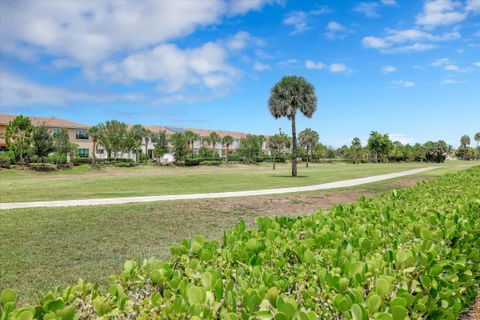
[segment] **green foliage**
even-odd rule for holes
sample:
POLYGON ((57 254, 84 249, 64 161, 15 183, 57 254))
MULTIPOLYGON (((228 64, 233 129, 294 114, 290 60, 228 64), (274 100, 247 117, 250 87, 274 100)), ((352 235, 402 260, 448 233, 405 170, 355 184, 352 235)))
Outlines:
POLYGON ((374 162, 383 161, 381 162, 386 162, 389 153, 393 146, 392 142, 387 134, 381 134, 375 131, 372 131, 369 138, 367 147, 372 153, 374 162))
POLYGON ((21 115, 16 117, 6 126, 4 135, 7 148, 14 152, 16 160, 23 164, 28 156, 31 148, 31 145, 33 129, 34 128, 29 118, 21 115))
POLYGON ((57 151, 55 151, 47 157, 47 162, 52 163, 58 165, 63 165, 67 163, 68 162, 67 155, 66 153, 62 153, 57 151))
POLYGON ((98 129, 98 135, 97 140, 99 145, 103 147, 107 154, 108 159, 112 157, 112 155, 117 159, 122 152, 128 152, 132 150, 133 140, 132 136, 128 132, 128 124, 114 120, 104 122, 97 125, 98 129))
POLYGON ((188 149, 187 142, 188 142, 186 137, 185 134, 177 132, 170 137, 171 151, 175 158, 175 162, 178 164, 183 164, 187 155, 188 149))
POLYGON ((154 156, 157 158, 158 162, 160 158, 167 153, 168 153, 168 142, 166 136, 165 131, 161 131, 157 134, 152 136, 155 142, 154 152, 154 156))
POLYGON ((0 293, 0 318, 17 319, 22 312, 30 318, 90 318, 229 319, 392 319, 457 319, 475 299, 480 278, 480 203, 477 198, 480 191, 480 166, 436 180, 370 200, 361 199, 355 204, 334 206, 329 212, 320 212, 304 217, 258 217, 258 229, 248 229, 243 222, 225 233, 221 242, 205 240, 201 235, 171 247, 171 257, 167 262, 151 259, 141 262, 127 261, 120 274, 111 277, 112 283, 106 290, 80 280, 76 285, 63 289, 56 289, 40 298, 36 305, 16 308, 16 293, 6 288, 0 293))
POLYGON ((251 163, 255 163, 257 159, 261 153, 262 145, 264 138, 263 136, 251 135, 249 134, 240 140, 240 145, 238 149, 237 148, 237 153, 241 156, 244 162, 251 163))
POLYGON ((65 155, 65 157, 72 152, 72 148, 73 148, 72 144, 70 142, 68 132, 66 129, 59 129, 53 133, 53 148, 55 152, 65 155))
POLYGON ((43 125, 33 128, 32 141, 32 152, 39 162, 43 162, 44 158, 53 150, 53 143, 51 135, 47 127, 43 125))
POLYGON ((0 167, 8 167, 11 165, 15 164, 15 155, 13 151, 9 150, 5 151, 0 152, 0 167))
POLYGON ((267 138, 267 147, 269 150, 271 155, 271 159, 273 163, 273 169, 275 169, 275 163, 278 158, 282 157, 282 156, 287 150, 290 144, 290 140, 288 136, 286 134, 280 132, 280 133, 276 134, 267 138))
POLYGON ((197 151, 197 153, 198 157, 203 158, 213 158, 213 153, 211 149, 204 146, 201 146, 197 151))

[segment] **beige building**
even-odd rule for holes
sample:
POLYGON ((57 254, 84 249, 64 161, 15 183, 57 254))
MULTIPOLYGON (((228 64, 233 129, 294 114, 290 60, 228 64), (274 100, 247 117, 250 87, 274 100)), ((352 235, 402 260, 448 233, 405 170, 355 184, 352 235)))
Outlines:
MULTIPOLYGON (((93 143, 87 132, 90 126, 54 117, 45 118, 41 117, 29 117, 35 127, 43 124, 53 132, 58 129, 65 129, 69 132, 70 141, 78 145, 77 154, 80 157, 91 157, 93 154, 93 143)), ((202 138, 207 137, 214 131, 222 138, 228 135, 233 138, 233 142, 229 149, 230 153, 235 151, 240 145, 240 140, 247 135, 246 133, 218 130, 212 130, 189 128, 181 128, 168 126, 152 125, 146 125, 145 128, 155 133, 165 131, 167 137, 179 132, 183 133, 187 131, 191 131, 197 134, 202 138)), ((16 115, 0 114, 0 150, 5 149, 6 145, 1 133, 5 130, 6 125, 16 117, 16 115)), ((149 141, 147 148, 149 158, 153 158, 153 151, 155 146, 154 142, 149 141)), ((215 150, 219 155, 224 155, 226 147, 219 143, 215 146, 215 150)), ((108 157, 101 146, 97 146, 96 156, 100 158, 108 157)), ((202 140, 194 141, 194 152, 198 151, 202 146, 202 140)), ((124 154, 123 157, 134 158, 134 154, 124 154)), ((145 152, 145 140, 142 148, 142 152, 145 152)), ((263 149, 266 150, 266 145, 264 142, 263 149)), ((207 148, 213 148, 210 144, 207 148)))
MULTIPOLYGON (((78 157, 88 157, 92 155, 93 149, 93 144, 87 133, 89 126, 87 125, 74 122, 54 117, 45 118, 41 117, 29 117, 34 126, 39 126, 44 125, 51 130, 52 133, 59 129, 66 129, 69 135, 70 141, 78 145, 77 151, 78 157)), ((0 150, 6 148, 6 144, 3 135, 5 128, 17 115, 0 114, 0 150)))

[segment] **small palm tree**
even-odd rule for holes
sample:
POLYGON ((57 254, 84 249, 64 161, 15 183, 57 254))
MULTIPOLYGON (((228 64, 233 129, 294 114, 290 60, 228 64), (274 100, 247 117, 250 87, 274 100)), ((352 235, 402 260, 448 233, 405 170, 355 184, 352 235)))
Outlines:
POLYGON ((298 110, 306 117, 311 118, 316 110, 317 106, 317 100, 314 87, 307 80, 302 77, 296 76, 285 76, 272 89, 268 104, 271 114, 277 119, 281 117, 287 117, 292 123, 292 177, 297 177, 297 160, 296 162, 297 150, 296 123, 296 114, 298 110))
POLYGON ((142 140, 144 136, 144 131, 145 129, 139 124, 135 124, 137 125, 133 125, 129 132, 133 141, 133 148, 135 151, 135 163, 138 163, 138 160, 142 143, 142 140))
POLYGON ((480 136, 480 132, 477 132, 474 137, 474 139, 476 142, 477 143, 476 148, 476 160, 478 160, 478 155, 480 151, 479 148, 480 136))
POLYGON ((228 163, 228 161, 229 147, 233 144, 234 138, 229 135, 225 135, 222 140, 222 144, 226 149, 226 157, 228 163))
POLYGON ((309 128, 305 129, 299 133, 299 143, 302 147, 306 148, 306 167, 308 167, 309 163, 309 153, 314 149, 315 145, 317 145, 319 140, 319 136, 317 132, 309 128))
POLYGON ((143 136, 145 143, 145 151, 146 159, 147 161, 149 157, 148 154, 148 145, 150 140, 153 139, 154 135, 154 133, 148 129, 147 128, 143 128, 143 136))
POLYGON ((184 132, 186 138, 188 143, 191 148, 191 153, 193 158, 194 148, 194 143, 200 139, 200 136, 192 131, 190 130, 188 130, 184 132))
POLYGON ((466 160, 467 156, 467 146, 470 145, 470 137, 467 135, 463 135, 460 140, 462 146, 464 150, 464 155, 463 159, 466 160))
POLYGON ((210 140, 212 148, 213 154, 214 159, 216 156, 216 146, 220 141, 221 143, 221 137, 214 131, 212 131, 209 135, 210 140))
POLYGON ((101 127, 97 126, 93 126, 88 129, 88 134, 92 139, 93 144, 92 159, 92 167, 96 168, 96 153, 97 143, 98 139, 101 134, 101 127))

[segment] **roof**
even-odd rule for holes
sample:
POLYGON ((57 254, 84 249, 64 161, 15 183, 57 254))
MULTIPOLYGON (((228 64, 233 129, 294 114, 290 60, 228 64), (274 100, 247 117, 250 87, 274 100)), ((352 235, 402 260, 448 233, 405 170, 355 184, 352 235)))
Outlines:
MULTIPOLYGON (((44 117, 37 117, 27 116, 31 121, 34 126, 38 126, 43 125, 50 128, 60 128, 83 129, 87 129, 91 126, 74 122, 59 118, 53 117, 46 118, 44 117)), ((4 114, 0 114, 0 125, 8 125, 17 115, 4 114)))
POLYGON ((143 125, 143 127, 151 131, 156 133, 164 131, 167 136, 173 135, 175 132, 168 127, 156 125, 143 125))
POLYGON ((209 136, 211 132, 215 132, 222 138, 228 135, 232 137, 234 139, 240 139, 244 138, 247 134, 239 132, 228 131, 218 130, 214 130, 198 129, 191 128, 187 129, 203 137, 209 136))

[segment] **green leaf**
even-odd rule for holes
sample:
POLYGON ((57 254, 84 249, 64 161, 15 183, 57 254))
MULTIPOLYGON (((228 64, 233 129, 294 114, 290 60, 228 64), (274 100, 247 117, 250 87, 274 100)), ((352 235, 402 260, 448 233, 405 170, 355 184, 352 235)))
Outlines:
POLYGON ((380 278, 376 281, 375 290, 379 295, 384 297, 388 295, 391 291, 392 288, 391 281, 386 278, 380 278))
POLYGON ((380 307, 382 303, 382 298, 378 295, 374 293, 373 293, 369 295, 367 299, 367 308, 370 314, 372 314, 376 312, 380 307))
POLYGON ((407 311, 406 308, 400 305, 396 305, 391 308, 391 312, 393 319, 394 320, 403 320, 405 319, 407 315, 407 311))
POLYGON ((15 291, 11 289, 7 288, 5 289, 3 289, 0 293, 0 301, 4 306, 6 303, 15 302, 17 298, 17 295, 15 291))
POLYGON ((204 289, 200 287, 194 286, 190 286, 187 290, 186 295, 187 293, 187 298, 190 305, 196 304, 200 303, 201 304, 205 302, 206 298, 206 293, 204 289))
POLYGON ((357 304, 353 304, 351 308, 352 319, 355 320, 362 320, 363 318, 363 313, 361 307, 357 304))

